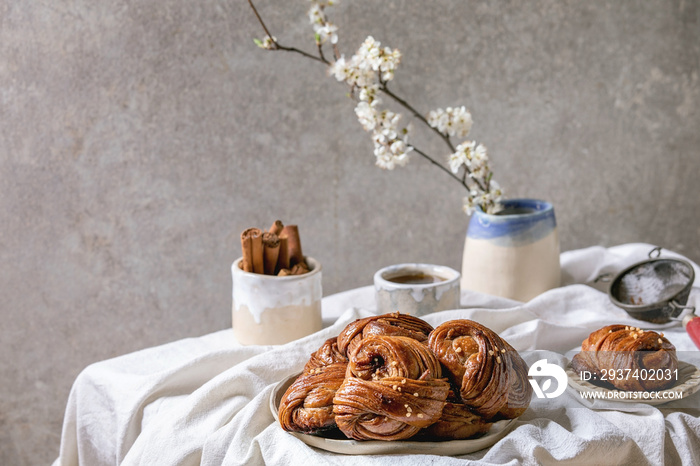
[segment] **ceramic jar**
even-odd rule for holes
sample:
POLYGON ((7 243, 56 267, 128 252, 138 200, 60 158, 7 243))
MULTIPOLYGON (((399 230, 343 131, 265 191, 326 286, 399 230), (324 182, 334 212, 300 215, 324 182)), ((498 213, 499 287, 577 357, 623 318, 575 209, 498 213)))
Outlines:
POLYGON ((320 263, 311 257, 306 257, 306 261, 311 271, 302 275, 274 276, 245 272, 239 266, 240 258, 234 262, 231 268, 233 285, 232 320, 233 332, 238 342, 247 345, 266 345, 283 344, 306 336, 322 329, 321 301, 322 297, 322 268, 320 263))
POLYGON ((487 214, 480 210, 472 213, 464 245, 461 288, 521 301, 528 301, 543 292, 559 286, 561 282, 560 255, 560 246, 553 205, 547 202, 531 199, 512 199, 503 202, 504 208, 502 212, 497 214, 487 214))

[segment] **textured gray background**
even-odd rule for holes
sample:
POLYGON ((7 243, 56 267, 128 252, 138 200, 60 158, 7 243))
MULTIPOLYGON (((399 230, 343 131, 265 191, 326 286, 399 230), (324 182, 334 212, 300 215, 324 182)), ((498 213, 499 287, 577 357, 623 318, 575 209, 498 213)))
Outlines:
MULTIPOLYGON (((55 0, 47 1, 0 0, 0 317, 0 464, 26 465, 47 463, 57 456, 63 411, 72 382, 85 365, 139 349, 230 326, 230 263, 240 254, 239 233, 249 226, 267 227, 275 218, 300 225, 305 251, 323 262, 325 295, 369 283, 376 268, 402 261, 427 261, 459 268, 467 217, 461 213, 461 187, 419 158, 403 169, 387 172, 374 167, 371 142, 356 120, 344 87, 325 75, 323 67, 294 55, 256 49, 251 39, 263 35, 244 0, 160 1, 55 0)), ((341 47, 349 56, 368 34, 404 53, 393 88, 423 110, 464 103, 475 117, 472 137, 489 146, 496 176, 511 197, 539 197, 554 202, 563 250, 641 241, 657 244, 700 261, 700 155, 700 30, 698 1, 453 0, 401 1, 344 0, 330 15, 341 28, 341 47)), ((259 0, 259 7, 279 41, 313 50, 304 1, 259 0)), ((445 150, 424 131, 413 140, 426 150, 441 155, 445 150)))

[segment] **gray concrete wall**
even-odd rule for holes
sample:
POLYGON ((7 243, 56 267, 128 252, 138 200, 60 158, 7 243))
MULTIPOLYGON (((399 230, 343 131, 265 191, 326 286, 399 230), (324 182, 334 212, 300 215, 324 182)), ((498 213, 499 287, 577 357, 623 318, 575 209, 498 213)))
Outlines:
MULTIPOLYGON (((251 39, 263 35, 245 1, 154 1, 56 0, 49 2, 0 0, 0 318, 0 464, 45 464, 57 456, 64 407, 73 380, 86 365, 138 349, 227 328, 230 324, 230 263, 241 253, 237 235, 248 226, 266 227, 276 218, 300 225, 305 252, 323 262, 325 295, 370 283, 374 270, 399 261, 424 261, 458 267, 468 218, 461 212, 461 187, 418 158, 391 173, 375 168, 371 142, 357 122, 344 87, 326 76, 323 67, 292 54, 257 50, 251 39)), ((496 176, 511 197, 538 197, 554 202, 563 250, 640 241, 661 245, 700 261, 700 113, 700 3, 696 0, 609 0, 393 1, 347 0, 330 13, 340 28, 342 49, 349 56, 368 34, 404 53, 393 87, 422 111, 464 103, 475 117, 472 136, 489 147, 496 176)), ((278 39, 313 52, 304 1, 257 1, 278 39)), ((444 148, 423 131, 414 140, 427 151, 442 155, 444 148)))

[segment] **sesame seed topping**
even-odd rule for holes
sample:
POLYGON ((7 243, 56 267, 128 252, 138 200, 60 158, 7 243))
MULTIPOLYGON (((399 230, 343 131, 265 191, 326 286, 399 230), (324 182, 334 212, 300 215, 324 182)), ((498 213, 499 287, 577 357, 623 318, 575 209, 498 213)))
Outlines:
POLYGON ((411 417, 412 413, 411 412, 407 412, 406 415, 406 417, 411 417))
POLYGON ((662 344, 663 342, 661 338, 659 338, 658 341, 659 344, 662 344))
POLYGON ((501 363, 501 358, 499 355, 497 358, 497 363, 501 364, 499 363, 501 363))
POLYGON ((506 350, 505 349, 501 349, 501 353, 506 353, 506 350))
POLYGON ((489 350, 488 354, 491 356, 493 356, 494 353, 493 350, 489 350))
POLYGON ((457 347, 455 350, 455 352, 459 353, 462 352, 462 348, 461 347, 457 347))
POLYGON ((406 379, 402 379, 401 383, 404 384, 407 382, 406 379))
POLYGON ((393 385, 392 388, 395 390, 397 390, 398 386, 397 385, 393 385))
POLYGON ((417 415, 418 418, 422 418, 425 416, 421 413, 420 413, 418 414, 417 415))
POLYGON ((660 333, 660 337, 664 337, 664 333, 660 333))
POLYGON ((396 389, 400 392, 403 390, 401 389, 403 388, 399 387, 396 389))
POLYGON ((415 397, 418 397, 419 396, 418 392, 416 392, 412 395, 415 397))

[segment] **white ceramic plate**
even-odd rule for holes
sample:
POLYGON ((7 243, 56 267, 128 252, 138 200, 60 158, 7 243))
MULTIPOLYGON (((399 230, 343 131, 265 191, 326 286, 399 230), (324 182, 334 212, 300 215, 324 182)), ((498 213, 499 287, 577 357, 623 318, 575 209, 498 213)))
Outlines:
POLYGON ((588 398, 593 400, 635 403, 643 403, 651 405, 659 405, 686 398, 696 392, 700 389, 700 369, 693 365, 680 360, 678 363, 678 380, 676 384, 670 388, 658 392, 659 396, 644 398, 649 394, 646 392, 626 392, 626 398, 607 398, 611 393, 624 391, 594 384, 589 381, 581 379, 579 374, 572 368, 571 363, 567 364, 566 372, 568 377, 568 385, 581 392, 597 392, 602 394, 600 398, 588 398), (671 396, 664 398, 663 392, 682 393, 682 398, 678 398, 671 396))
MULTIPOLYGON (((440 441, 436 442, 402 440, 404 441, 360 441, 345 439, 328 438, 318 435, 311 435, 293 432, 287 432, 310 446, 336 453, 355 455, 395 454, 429 454, 447 456, 462 455, 478 451, 493 445, 501 439, 514 427, 516 419, 498 421, 493 424, 489 432, 478 438, 463 440, 440 441)), ((298 374, 289 377, 276 385, 270 397, 270 409, 276 421, 279 422, 278 415, 279 404, 285 392, 298 376, 298 374)))

